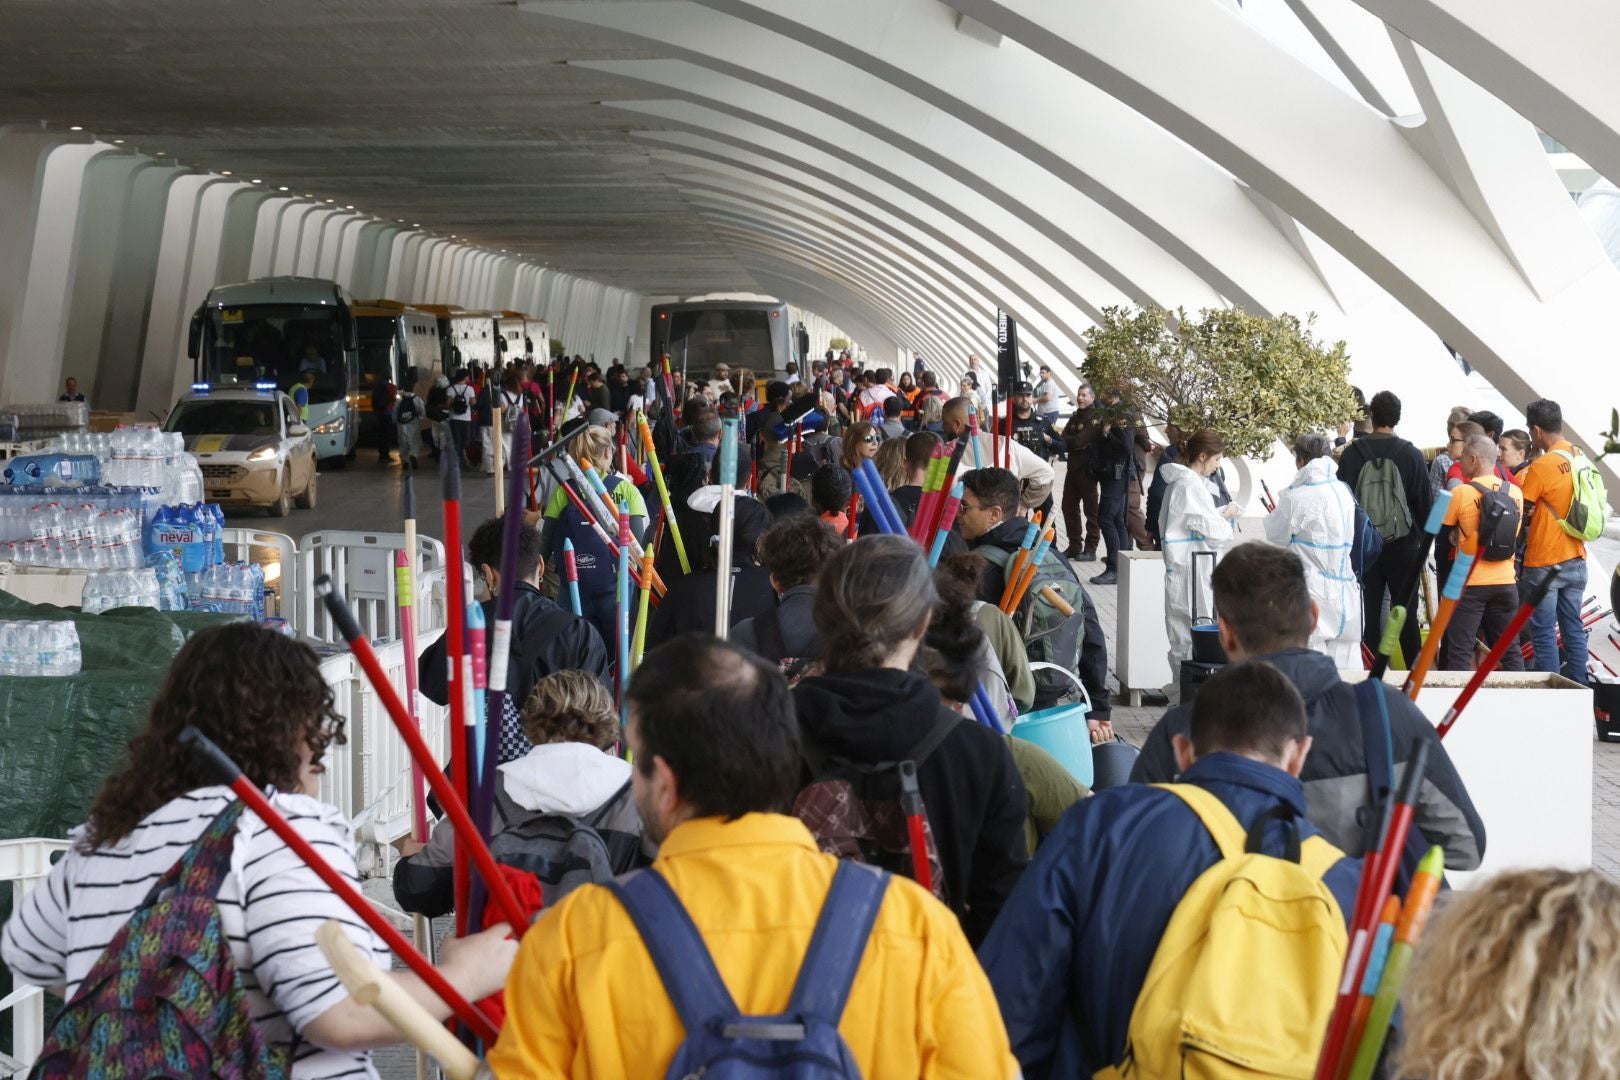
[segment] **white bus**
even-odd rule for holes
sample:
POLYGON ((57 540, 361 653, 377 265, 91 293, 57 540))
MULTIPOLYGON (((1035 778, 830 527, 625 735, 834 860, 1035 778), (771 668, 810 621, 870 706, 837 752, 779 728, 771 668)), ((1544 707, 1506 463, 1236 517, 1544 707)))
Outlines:
POLYGON ((342 287, 329 280, 289 276, 260 278, 245 283, 215 286, 192 318, 188 344, 195 382, 222 385, 248 385, 273 381, 277 388, 292 395, 305 372, 316 373, 308 394, 308 423, 318 456, 340 468, 358 447, 362 387, 359 368, 360 346, 350 297, 342 287))

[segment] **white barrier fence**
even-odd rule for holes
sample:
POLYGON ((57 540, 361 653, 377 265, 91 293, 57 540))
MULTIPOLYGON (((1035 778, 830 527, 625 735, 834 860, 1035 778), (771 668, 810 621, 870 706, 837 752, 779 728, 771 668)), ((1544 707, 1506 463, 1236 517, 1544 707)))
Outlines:
MULTIPOLYGON (((44 991, 36 987, 20 985, 0 1001, 0 1012, 10 1012, 12 1036, 11 1060, 0 1054, 0 1075, 19 1074, 37 1058, 44 1041, 44 991)), ((48 839, 27 838, 0 841, 0 881, 9 881, 11 886, 12 910, 16 910, 25 895, 49 874, 53 854, 67 850, 67 841, 48 839)))

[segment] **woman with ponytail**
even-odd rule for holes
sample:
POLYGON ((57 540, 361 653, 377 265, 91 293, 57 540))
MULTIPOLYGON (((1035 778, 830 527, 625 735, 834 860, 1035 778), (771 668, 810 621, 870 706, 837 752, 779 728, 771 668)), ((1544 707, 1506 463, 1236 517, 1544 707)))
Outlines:
MULTIPOLYGON (((793 692, 803 740, 813 749, 806 759, 837 759, 868 766, 914 759, 930 826, 943 864, 945 896, 975 946, 984 935, 1028 860, 1023 828, 1028 805, 1025 790, 1002 736, 947 708, 929 677, 917 670, 916 659, 940 596, 921 548, 905 537, 871 535, 845 547, 825 563, 817 579, 814 620, 824 643, 825 673, 803 679, 793 692), (932 752, 917 752, 944 729, 932 752)), ((807 765, 807 781, 815 778, 807 765)))

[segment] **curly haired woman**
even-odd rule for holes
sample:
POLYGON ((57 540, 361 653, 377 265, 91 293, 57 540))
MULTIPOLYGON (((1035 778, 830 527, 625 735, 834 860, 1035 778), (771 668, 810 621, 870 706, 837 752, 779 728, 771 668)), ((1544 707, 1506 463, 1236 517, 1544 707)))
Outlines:
POLYGON ((1436 916, 1419 948, 1402 999, 1406 1012, 1406 1033, 1398 1055, 1396 1075, 1414 1080, 1615 1080, 1620 1077, 1620 1046, 1614 1035, 1620 1015, 1620 887, 1596 870, 1533 869, 1500 873, 1452 899, 1436 916))
MULTIPOLYGON (((0 940, 4 961, 20 979, 70 998, 152 887, 236 801, 228 788, 217 785, 179 742, 180 731, 192 724, 229 755, 298 831, 338 872, 357 880, 352 832, 337 809, 315 799, 327 747, 344 741, 343 724, 312 649, 253 623, 234 623, 198 632, 181 649, 121 765, 102 785, 86 824, 73 832, 74 847, 18 906, 0 940)), ((368 1049, 400 1041, 398 1032, 373 1010, 353 1002, 314 943, 315 930, 329 919, 339 921, 352 941, 386 968, 388 956, 380 941, 258 817, 245 810, 236 821, 229 869, 217 893, 218 909, 255 1022, 273 1044, 292 1044, 294 1078, 371 1075, 368 1049)), ((504 925, 460 942, 446 953, 441 971, 468 999, 479 999, 500 988, 517 948, 504 925)), ((415 974, 394 973, 396 982, 438 1019, 449 1011, 415 974)))

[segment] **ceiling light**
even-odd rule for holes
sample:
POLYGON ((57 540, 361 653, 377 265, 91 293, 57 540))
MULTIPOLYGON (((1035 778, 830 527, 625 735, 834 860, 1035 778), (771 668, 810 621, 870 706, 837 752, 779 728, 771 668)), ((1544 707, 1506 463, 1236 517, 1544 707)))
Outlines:
POLYGON ((258 178, 251 179, 251 184, 261 184, 263 179, 258 178))
POLYGON ((355 209, 353 205, 346 205, 345 208, 347 210, 351 210, 351 211, 355 209))
POLYGON ((420 223, 412 223, 412 228, 418 228, 420 227, 420 223))
POLYGON ((233 172, 230 170, 223 170, 220 175, 227 176, 232 176, 233 172))
POLYGON ((120 139, 113 140, 114 144, 119 145, 123 145, 126 140, 120 139))
POLYGON ((396 218, 396 223, 404 223, 402 218, 398 218, 397 220, 396 218))
POLYGON ((335 201, 334 200, 329 198, 323 201, 327 204, 331 204, 335 201))
POLYGON ((155 156, 160 157, 165 156, 165 152, 159 151, 155 153, 155 156))
POLYGON ((79 132, 84 130, 82 126, 75 125, 70 127, 70 131, 79 132))

